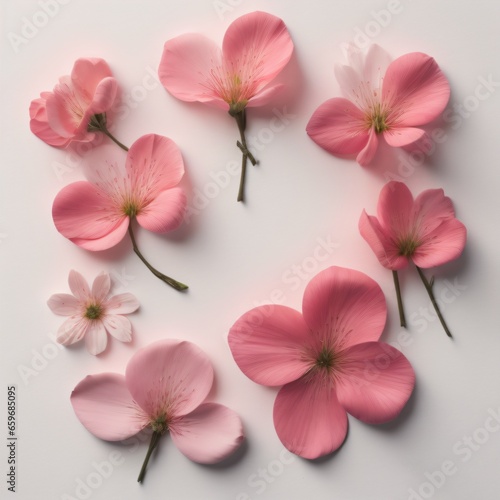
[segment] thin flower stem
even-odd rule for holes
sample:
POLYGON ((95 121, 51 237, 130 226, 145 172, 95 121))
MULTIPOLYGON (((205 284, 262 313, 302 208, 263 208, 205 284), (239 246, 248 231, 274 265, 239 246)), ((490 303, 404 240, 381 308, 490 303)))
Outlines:
POLYGON ((239 189, 238 194, 237 201, 244 201, 244 188, 245 184, 247 160, 248 158, 254 167, 258 162, 249 150, 246 141, 245 133, 246 125, 246 116, 245 109, 244 109, 235 113, 230 113, 235 119, 237 123, 240 134, 240 140, 236 143, 238 147, 242 152, 242 166, 239 189))
POLYGON ((397 298, 398 307, 400 320, 400 326, 406 328, 406 321, 405 316, 402 299, 399 280, 397 271, 393 270, 392 272, 397 298))
POLYGON ((88 131, 98 131, 104 134, 114 142, 121 148, 125 151, 127 151, 130 149, 122 143, 112 135, 109 131, 107 127, 107 119, 105 113, 99 113, 101 114, 96 114, 91 117, 89 124, 87 128, 88 131))
POLYGON ((132 220, 129 225, 128 230, 132 243, 134 251, 136 254, 151 272, 157 277, 175 289, 181 291, 188 289, 188 286, 176 280, 165 275, 154 268, 145 258, 140 251, 137 245, 136 240, 132 228, 132 220))
POLYGON ((157 446, 160 440, 162 434, 158 432, 154 431, 152 435, 148 450, 139 475, 137 480, 140 484, 143 482, 145 475, 147 466, 150 458, 153 452, 157 446))
POLYGON ((114 142, 121 148, 125 151, 128 151, 129 149, 128 147, 123 144, 112 135, 106 127, 105 127, 100 131, 103 133, 114 142))
POLYGON ((432 278, 430 282, 428 282, 421 269, 417 266, 415 266, 422 281, 425 287, 430 298, 437 315, 447 335, 452 339, 452 335, 441 313, 433 292, 432 288, 434 282, 432 278))

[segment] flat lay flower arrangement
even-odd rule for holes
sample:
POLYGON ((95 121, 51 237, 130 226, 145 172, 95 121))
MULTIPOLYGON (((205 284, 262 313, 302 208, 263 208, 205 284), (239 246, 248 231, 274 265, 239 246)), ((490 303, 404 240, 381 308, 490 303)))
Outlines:
MULTIPOLYGON (((263 408, 262 418, 272 419, 278 438, 289 451, 308 460, 331 454, 346 441, 349 415, 367 424, 381 424, 397 418, 413 393, 416 375, 409 360, 397 349, 379 339, 386 329, 387 307, 383 291, 373 279, 360 271, 332 265, 316 274, 304 288, 301 311, 282 305, 258 306, 227 325, 230 354, 227 359, 257 384, 278 388, 273 408, 263 408)), ((113 108, 120 91, 120 82, 112 75, 111 64, 97 57, 76 59, 70 75, 61 77, 52 91, 44 91, 29 106, 31 132, 55 149, 92 141, 101 133, 106 139, 98 158, 89 152, 82 165, 81 179, 63 187, 52 202, 52 217, 56 231, 71 243, 89 252, 106 251, 128 237, 133 250, 151 273, 175 290, 187 293, 188 285, 173 278, 176 263, 167 258, 168 276, 151 264, 137 246, 136 229, 166 234, 182 225, 189 193, 179 184, 185 172, 183 156, 173 139, 152 132, 138 137, 130 146, 122 143, 113 124, 113 108)), ((106 441, 122 441, 147 428, 151 440, 138 481, 144 481, 148 463, 167 432, 178 450, 196 463, 217 463, 232 455, 244 440, 243 423, 235 410, 208 400, 215 374, 209 357, 189 341, 167 337, 133 353, 123 373, 104 372, 89 375, 75 385, 70 400, 77 417, 89 432, 106 441)), ((450 97, 448 79, 433 57, 417 51, 392 59, 382 48, 374 44, 364 53, 349 44, 347 65, 335 65, 335 74, 343 97, 333 97, 311 111, 304 136, 331 154, 353 160, 348 168, 370 168, 381 141, 394 148, 426 148, 426 126, 442 114, 450 97)), ((187 34, 167 39, 159 56, 158 78, 170 95, 182 101, 203 103, 219 108, 236 121, 240 138, 220 140, 235 144, 242 155, 238 202, 259 194, 244 191, 248 163, 272 170, 263 153, 257 160, 248 145, 245 133, 254 107, 269 105, 287 83, 275 80, 291 59, 295 44, 283 20, 265 12, 251 12, 231 22, 223 37, 222 46, 201 34, 187 34)), ((456 217, 453 203, 440 186, 432 186, 415 196, 403 182, 390 181, 380 189, 376 216, 370 214, 381 186, 373 186, 373 198, 359 205, 359 233, 375 254, 370 266, 379 263, 393 273, 401 326, 407 327, 399 276, 404 269, 415 267, 447 336, 453 337, 434 296, 432 269, 459 258, 466 244, 466 227, 456 217)), ((90 354, 100 356, 112 339, 125 343, 144 333, 135 331, 128 316, 140 307, 140 298, 130 293, 111 295, 110 275, 97 268, 92 286, 76 269, 69 272, 69 293, 54 293, 47 301, 54 314, 65 316, 56 337, 63 346, 84 341, 90 354)), ((196 113, 197 103, 186 107, 185 113, 196 113)), ((248 426, 257 427, 259 422, 246 422, 248 426)))

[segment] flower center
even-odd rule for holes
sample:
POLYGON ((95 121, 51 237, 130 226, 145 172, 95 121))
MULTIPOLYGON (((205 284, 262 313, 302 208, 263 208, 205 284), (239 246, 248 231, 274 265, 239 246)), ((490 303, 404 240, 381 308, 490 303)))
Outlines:
POLYGON ((406 238, 398 242, 399 255, 401 256, 410 257, 414 254, 415 250, 418 248, 419 244, 418 242, 411 238, 406 238))
POLYGON ((123 206, 123 213, 131 218, 135 217, 139 212, 139 208, 135 202, 131 201, 127 201, 123 206))
POLYGON ((371 114, 367 118, 369 128, 374 128, 376 133, 380 133, 385 131, 389 129, 389 125, 387 123, 387 113, 382 110, 381 106, 378 102, 373 108, 371 114))
POLYGON ((325 370, 330 372, 334 366, 336 358, 334 352, 330 349, 324 346, 321 349, 321 350, 316 358, 315 363, 315 367, 325 370))
POLYGON ((91 320, 94 320, 99 319, 103 312, 103 310, 101 306, 97 304, 90 304, 87 308, 85 313, 85 317, 91 320))
POLYGON ((153 431, 158 433, 160 434, 164 434, 169 428, 167 418, 165 414, 163 414, 159 416, 154 420, 150 424, 153 431))

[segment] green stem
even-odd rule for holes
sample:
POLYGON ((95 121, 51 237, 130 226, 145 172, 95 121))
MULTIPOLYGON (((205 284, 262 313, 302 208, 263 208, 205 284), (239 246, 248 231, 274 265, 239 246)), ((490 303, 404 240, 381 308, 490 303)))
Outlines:
POLYGON ((139 475, 137 480, 140 484, 143 482, 145 475, 147 466, 150 458, 153 452, 157 446, 160 440, 162 434, 158 432, 154 431, 152 435, 147 454, 144 461, 139 475))
POLYGON ((128 230, 132 243, 134 251, 136 254, 151 272, 157 277, 175 289, 181 291, 188 289, 188 286, 178 281, 167 276, 160 272, 152 266, 145 258, 140 251, 137 245, 136 240, 132 228, 132 220, 129 224, 128 230))
POLYGON ((100 114, 96 114, 92 116, 87 129, 89 131, 98 131, 104 134, 114 142, 121 148, 125 151, 127 151, 130 149, 127 147, 112 135, 109 131, 107 127, 107 121, 105 112, 100 114))
POLYGON ((392 272, 397 298, 398 307, 400 320, 400 326, 406 328, 406 322, 404 310, 403 306, 401 293, 399 280, 397 271, 393 270, 392 272))
POLYGON ((421 269, 417 266, 415 266, 422 281, 424 285, 431 300, 432 304, 441 323, 447 335, 452 339, 452 335, 441 313, 433 292, 432 288, 434 282, 432 278, 430 282, 428 282, 421 269))

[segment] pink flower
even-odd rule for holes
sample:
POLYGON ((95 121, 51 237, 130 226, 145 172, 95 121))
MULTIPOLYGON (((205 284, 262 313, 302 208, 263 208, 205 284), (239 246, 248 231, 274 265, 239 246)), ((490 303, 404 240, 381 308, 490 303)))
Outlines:
POLYGON ((238 200, 243 201, 243 188, 247 157, 255 165, 256 161, 248 150, 244 133, 246 125, 245 108, 265 105, 282 90, 283 85, 277 84, 271 85, 272 80, 280 73, 289 60, 293 51, 293 43, 282 20, 270 14, 262 12, 253 12, 236 19, 227 29, 221 49, 209 39, 200 34, 187 34, 179 36, 166 42, 159 68, 159 77, 165 88, 174 96, 181 100, 191 102, 196 101, 216 106, 228 112, 236 119, 242 140, 237 143, 243 154, 242 175, 238 200))
POLYGON ((186 289, 186 286, 154 270, 138 250, 131 226, 133 218, 145 229, 158 233, 163 233, 176 229, 182 222, 186 204, 186 197, 183 190, 177 186, 184 173, 184 166, 181 154, 175 143, 166 137, 150 134, 139 138, 130 148, 123 163, 110 162, 105 165, 87 164, 85 168, 88 181, 75 182, 63 188, 54 199, 52 214, 56 228, 64 236, 79 246, 88 250, 96 251, 108 249, 119 243, 128 231, 136 253, 155 275, 177 289, 186 289))
POLYGON ((124 315, 135 311, 140 307, 137 300, 131 293, 125 293, 109 297, 110 287, 110 278, 108 274, 103 272, 96 277, 91 289, 81 274, 73 270, 69 274, 69 286, 73 295, 65 294, 54 294, 48 299, 48 307, 56 314, 69 317, 60 327, 57 334, 57 342, 66 345, 70 345, 81 340, 85 337, 86 347, 91 354, 96 355, 104 351, 107 345, 107 333, 122 342, 130 342, 132 337, 132 328, 130 322, 124 315))
POLYGON ((397 274, 397 270, 407 267, 409 261, 413 261, 436 309, 447 334, 451 335, 442 318, 432 292, 433 279, 428 283, 420 269, 438 266, 449 262, 457 258, 462 254, 466 240, 466 228, 456 217, 450 198, 446 197, 442 189, 430 189, 423 192, 414 200, 410 191, 404 183, 392 181, 383 186, 378 203, 378 217, 370 216, 364 210, 359 221, 360 233, 370 246, 383 266, 393 271, 400 312, 401 325, 405 326, 397 274))
POLYGON ((73 390, 71 400, 75 413, 82 424, 94 435, 107 441, 119 441, 127 439, 145 428, 153 430, 149 451, 137 481, 142 482, 150 455, 158 443, 162 435, 169 431, 173 442, 182 453, 195 462, 209 464, 219 462, 234 452, 243 440, 242 425, 237 413, 222 405, 205 401, 212 387, 214 374, 210 361, 203 351, 190 342, 175 340, 162 340, 139 350, 130 360, 127 366, 125 376, 113 372, 87 376, 73 390))
POLYGON ((117 96, 118 87, 109 67, 104 60, 96 58, 80 58, 75 62, 71 76, 62 76, 52 92, 42 92, 41 97, 32 101, 30 108, 30 128, 35 135, 51 146, 64 147, 73 141, 84 142, 91 142, 95 136, 95 131, 106 131, 106 112, 110 110, 117 96))
POLYGON ((446 107, 450 93, 449 83, 433 58, 425 54, 417 52, 404 55, 391 62, 388 54, 376 45, 372 45, 364 58, 354 46, 350 47, 348 66, 335 66, 335 74, 345 98, 333 98, 323 103, 313 114, 306 128, 308 134, 318 145, 334 155, 357 155, 356 159, 360 165, 367 166, 372 160, 376 152, 379 140, 383 138, 391 147, 405 147, 423 139, 427 134, 419 127, 426 124, 437 118, 446 107))
POLYGON ((232 327, 229 334, 229 343, 234 359, 242 371, 253 381, 266 386, 283 386, 278 393, 274 406, 274 424, 280 440, 290 451, 305 458, 313 459, 331 453, 342 445, 347 433, 347 412, 366 423, 377 424, 396 418, 412 394, 415 378, 413 369, 403 354, 388 344, 378 342, 386 322, 386 302, 380 287, 362 272, 336 267, 330 267, 316 275, 307 286, 303 298, 302 313, 281 305, 258 307, 243 315, 232 327))

